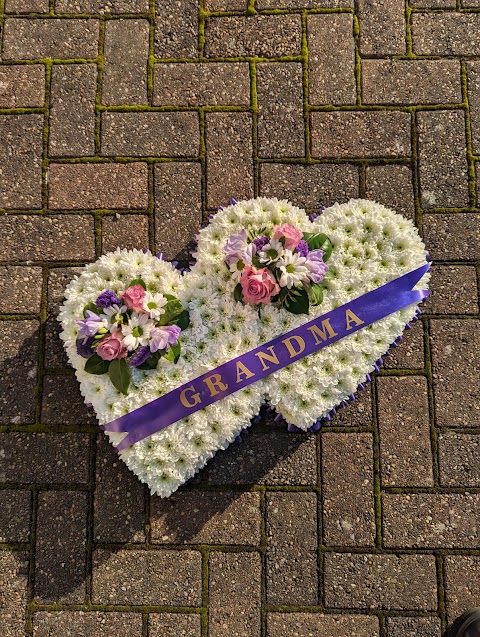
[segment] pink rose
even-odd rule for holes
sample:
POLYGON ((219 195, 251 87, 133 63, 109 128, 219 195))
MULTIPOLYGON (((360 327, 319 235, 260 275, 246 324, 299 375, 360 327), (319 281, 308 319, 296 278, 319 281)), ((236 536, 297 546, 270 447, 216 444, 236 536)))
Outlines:
POLYGON ((285 239, 285 243, 284 247, 290 250, 294 250, 299 243, 303 238, 303 233, 297 228, 289 224, 284 224, 280 226, 274 226, 273 231, 274 231, 273 238, 279 240, 283 238, 285 239))
POLYGON ((96 349, 96 353, 104 360, 110 361, 114 359, 119 359, 127 357, 128 351, 123 345, 122 341, 116 336, 120 331, 115 329, 115 332, 101 341, 96 349))
POLYGON ((128 309, 134 310, 138 312, 143 312, 143 301, 145 297, 145 291, 141 284, 137 284, 126 289, 121 295, 128 309))
POLYGON ((242 288, 243 298, 246 303, 253 304, 257 304, 262 303, 266 304, 271 302, 271 298, 280 292, 280 287, 276 282, 271 272, 266 268, 258 270, 251 266, 247 266, 243 269, 240 281, 242 288))

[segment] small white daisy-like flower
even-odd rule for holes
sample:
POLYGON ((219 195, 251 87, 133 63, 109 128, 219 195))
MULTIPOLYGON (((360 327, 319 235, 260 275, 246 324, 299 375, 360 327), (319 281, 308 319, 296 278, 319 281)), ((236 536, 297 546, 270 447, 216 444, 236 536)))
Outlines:
POLYGON ((143 308, 150 318, 157 320, 165 312, 164 307, 167 303, 167 299, 160 293, 153 293, 147 291, 144 298, 143 303, 143 308))
POLYGON ((147 314, 138 314, 134 313, 127 324, 122 326, 121 330, 123 335, 123 344, 127 347, 128 351, 132 351, 136 349, 140 346, 145 346, 148 344, 150 332, 154 327, 154 323, 149 318, 147 314))
POLYGON ((126 305, 119 306, 115 304, 111 306, 103 309, 103 312, 101 316, 106 318, 108 324, 108 328, 110 332, 114 332, 118 327, 122 325, 124 317, 124 313, 128 310, 126 305))
POLYGON ((277 262, 279 258, 281 258, 285 251, 285 249, 281 241, 276 239, 272 238, 262 249, 258 254, 259 258, 261 262, 267 265, 277 262))
POLYGON ((278 261, 277 266, 282 273, 279 282, 280 286, 290 289, 297 286, 305 281, 309 280, 309 270, 306 265, 306 258, 289 250, 285 250, 282 258, 278 261))

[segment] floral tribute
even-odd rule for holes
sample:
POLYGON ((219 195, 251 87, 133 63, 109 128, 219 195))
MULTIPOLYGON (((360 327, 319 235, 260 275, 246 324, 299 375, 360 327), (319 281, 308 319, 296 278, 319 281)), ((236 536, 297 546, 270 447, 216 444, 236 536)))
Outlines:
POLYGON ((127 288, 117 296, 114 290, 108 289, 102 292, 93 303, 87 304, 83 310, 84 318, 76 321, 79 328, 77 338, 77 353, 81 356, 87 358, 84 369, 88 373, 98 375, 107 374, 115 388, 123 394, 127 394, 131 379, 131 368, 142 370, 154 370, 162 356, 176 364, 181 354, 180 332, 189 326, 189 314, 174 295, 148 291, 144 279, 138 278, 131 282, 127 288))
POLYGON ((302 232, 299 228, 287 223, 280 225, 274 225, 270 232, 264 230, 260 233, 243 229, 238 233, 230 236, 225 246, 226 262, 233 278, 237 283, 234 292, 235 300, 258 306, 272 303, 294 314, 308 314, 310 305, 319 305, 323 299, 323 288, 321 283, 328 269, 326 263, 331 255, 333 247, 326 234, 320 233, 302 232))

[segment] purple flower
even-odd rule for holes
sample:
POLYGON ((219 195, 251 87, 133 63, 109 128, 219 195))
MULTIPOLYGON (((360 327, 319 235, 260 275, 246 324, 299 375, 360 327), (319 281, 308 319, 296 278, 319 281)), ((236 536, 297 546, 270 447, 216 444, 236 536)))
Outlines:
POLYGON ((309 271, 309 276, 310 280, 314 283, 320 283, 322 280, 328 269, 328 266, 324 263, 323 258, 324 250, 313 250, 308 253, 307 258, 305 265, 309 271))
POLYGON ((93 342, 95 338, 91 337, 86 339, 82 342, 78 341, 77 344, 77 354, 83 357, 87 358, 91 356, 91 355, 95 353, 92 347, 93 342))
POLYGON ((230 266, 235 264, 239 261, 241 261, 245 264, 251 264, 252 258, 256 251, 256 247, 253 243, 247 244, 247 233, 245 229, 242 229, 240 233, 230 236, 224 248, 226 255, 226 263, 230 266))
POLYGON ((141 346, 132 358, 130 359, 129 364, 132 367, 138 367, 141 365, 150 357, 151 353, 149 346, 141 346))
POLYGON ((155 352, 161 349, 166 349, 167 345, 177 345, 179 335, 181 331, 180 326, 175 325, 168 326, 163 326, 153 329, 150 333, 150 348, 151 352, 155 352))
POLYGON ((100 294, 95 303, 97 307, 105 308, 111 306, 115 304, 120 306, 122 303, 121 299, 118 298, 113 290, 107 290, 100 294))
POLYGON ((75 321, 80 328, 77 338, 79 339, 83 338, 84 339, 83 343, 86 343, 87 339, 96 335, 99 329, 106 326, 106 321, 99 316, 95 313, 89 310, 86 310, 86 318, 81 320, 75 321))
POLYGON ((270 240, 267 236, 262 236, 253 240, 253 244, 256 246, 257 252, 261 250, 270 240))
POLYGON ((295 250, 295 252, 299 253, 302 257, 307 257, 309 253, 309 249, 308 244, 305 240, 301 240, 298 244, 295 250))

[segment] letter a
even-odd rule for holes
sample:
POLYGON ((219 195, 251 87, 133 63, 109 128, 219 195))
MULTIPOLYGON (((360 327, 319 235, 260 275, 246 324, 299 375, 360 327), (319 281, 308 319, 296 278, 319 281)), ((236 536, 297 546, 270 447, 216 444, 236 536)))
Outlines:
POLYGON ((348 331, 353 328, 352 327, 352 322, 355 326, 359 326, 365 323, 364 322, 363 320, 362 320, 349 309, 347 309, 345 314, 346 324, 346 331, 348 331))
POLYGON ((245 379, 248 379, 254 376, 255 374, 248 369, 242 362, 238 361, 236 365, 237 369, 237 381, 236 379, 237 384, 242 382, 242 376, 245 376, 245 379))

